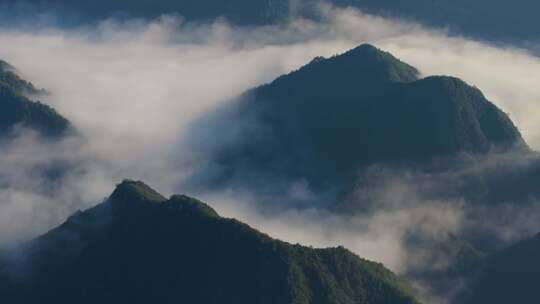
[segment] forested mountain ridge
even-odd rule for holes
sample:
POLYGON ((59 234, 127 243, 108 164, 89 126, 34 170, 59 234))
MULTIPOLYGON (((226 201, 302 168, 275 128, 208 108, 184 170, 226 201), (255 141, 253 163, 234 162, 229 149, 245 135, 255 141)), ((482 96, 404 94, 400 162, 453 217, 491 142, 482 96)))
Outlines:
POLYGON ((181 195, 175 195, 167 199, 141 182, 123 181, 105 202, 89 210, 75 214, 59 227, 19 248, 15 259, 8 251, 0 259, 0 301, 8 303, 70 303, 75 299, 80 303, 112 303, 118 301, 136 303, 176 303, 180 302, 199 303, 261 303, 410 304, 417 303, 408 287, 382 265, 361 259, 343 248, 314 249, 275 240, 235 220, 222 218, 209 206, 195 199, 181 195))
POLYGON ((69 121, 49 106, 37 101, 32 101, 47 92, 37 88, 31 83, 21 78, 17 73, 14 67, 4 61, 0 61, 0 135, 3 136, 9 135, 13 130, 13 128, 18 126, 31 129, 46 137, 58 137, 68 133, 72 127, 69 121))
POLYGON ((32 95, 47 94, 44 90, 37 89, 33 84, 21 78, 17 73, 15 68, 5 61, 0 60, 0 81, 3 85, 8 86, 14 90, 14 91, 26 94, 32 95))
MULTIPOLYGON (((214 162, 220 173, 213 182, 217 183, 251 175, 253 181, 304 179, 315 188, 335 188, 354 182, 359 169, 377 163, 401 162, 426 163, 435 158, 452 156, 460 153, 483 154, 498 150, 528 149, 519 131, 505 113, 485 98, 481 91, 456 78, 444 76, 420 78, 417 69, 370 45, 362 45, 343 54, 328 58, 317 58, 300 69, 245 93, 236 104, 234 127, 245 130, 240 138, 221 147, 215 154, 214 162)), ((194 126, 204 129, 204 119, 194 126)), ((230 120, 225 120, 230 128, 230 120)))

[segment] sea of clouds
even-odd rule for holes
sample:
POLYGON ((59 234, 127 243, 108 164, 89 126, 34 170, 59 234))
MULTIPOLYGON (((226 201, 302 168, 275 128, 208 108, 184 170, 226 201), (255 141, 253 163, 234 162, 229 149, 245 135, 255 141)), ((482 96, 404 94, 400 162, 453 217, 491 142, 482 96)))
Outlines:
MULTIPOLYGON (((56 142, 43 141, 30 132, 20 131, 14 140, 0 145, 0 243, 18 241, 40 234, 57 225, 78 209, 86 209, 102 201, 123 178, 142 180, 165 194, 184 193, 201 197, 225 216, 237 218, 273 236, 290 242, 321 247, 343 245, 363 257, 382 262, 394 271, 405 272, 413 259, 403 240, 408 233, 419 230, 433 239, 459 232, 467 223, 463 202, 457 199, 451 203, 425 199, 411 180, 383 179, 371 189, 375 198, 385 202, 385 207, 367 216, 338 215, 316 208, 266 210, 260 203, 256 191, 227 190, 218 192, 193 191, 182 187, 182 182, 204 165, 211 155, 213 145, 219 144, 227 132, 194 132, 189 125, 212 109, 225 106, 244 91, 302 66, 317 56, 332 56, 364 43, 370 43, 417 67, 424 76, 442 74, 456 76, 481 89, 488 98, 509 114, 532 148, 540 148, 540 93, 535 80, 540 79, 540 59, 522 49, 496 46, 462 37, 450 36, 442 29, 432 29, 413 23, 370 16, 353 9, 342 9, 320 5, 320 20, 293 19, 285 24, 255 27, 237 27, 219 19, 207 24, 185 23, 180 16, 165 16, 153 21, 132 20, 128 21, 106 20, 96 26, 65 29, 55 27, 29 26, 24 29, 0 28, 0 58, 11 63, 24 78, 52 93, 44 100, 73 123, 80 135, 56 142), (43 170, 60 165, 69 169, 53 181, 43 170), (187 144, 186 137, 198 139, 193 145, 187 144)), ((538 228, 532 224, 505 238, 513 240, 527 235, 538 228)), ((291 185, 293 194, 311 195, 300 185, 291 185)))

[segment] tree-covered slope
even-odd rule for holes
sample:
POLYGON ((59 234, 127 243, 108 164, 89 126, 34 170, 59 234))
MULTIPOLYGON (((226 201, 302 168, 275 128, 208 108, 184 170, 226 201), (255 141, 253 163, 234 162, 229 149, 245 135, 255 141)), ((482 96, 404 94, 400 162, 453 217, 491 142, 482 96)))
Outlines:
POLYGON ((30 100, 46 93, 42 90, 36 89, 33 84, 23 79, 18 75, 13 67, 4 61, 0 61, 0 136, 8 135, 17 126, 29 128, 37 132, 41 135, 49 137, 57 137, 64 134, 69 131, 70 127, 69 121, 56 112, 54 109, 38 101, 30 100))
POLYGON ((21 78, 16 72, 15 68, 8 63, 0 59, 0 82, 5 85, 9 87, 15 91, 24 94, 34 95, 47 94, 44 90, 37 89, 33 84, 21 78))
POLYGON ((5 303, 104 303, 285 303, 395 304, 417 303, 406 286, 394 275, 381 265, 361 259, 343 248, 314 249, 275 240, 235 220, 222 218, 208 205, 187 196, 175 195, 167 199, 141 182, 125 181, 117 187, 108 200, 94 208, 74 215, 62 225, 16 250, 5 253, 0 261, 0 302, 5 303))
MULTIPOLYGON (((246 93, 238 104, 234 119, 227 120, 227 128, 242 128, 240 139, 228 143, 217 152, 214 160, 222 175, 217 177, 218 182, 248 176, 253 180, 305 179, 316 188, 331 188, 353 182, 359 169, 375 163, 387 162, 428 162, 433 158, 450 156, 462 153, 484 154, 494 150, 504 150, 525 145, 520 133, 505 113, 500 110, 477 89, 456 78, 442 76, 419 79, 417 70, 389 54, 369 45, 363 45, 345 53, 328 59, 318 58, 300 69, 246 93)), ((203 129, 204 122, 195 126, 203 129)))

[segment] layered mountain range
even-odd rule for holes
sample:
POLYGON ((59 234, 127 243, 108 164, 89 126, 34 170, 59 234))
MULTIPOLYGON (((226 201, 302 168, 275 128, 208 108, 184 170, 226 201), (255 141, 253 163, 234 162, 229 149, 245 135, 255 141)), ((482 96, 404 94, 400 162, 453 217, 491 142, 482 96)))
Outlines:
MULTIPOLYGON (((225 138, 228 130, 233 130, 231 137, 214 151, 210 165, 193 178, 202 189, 228 189, 237 187, 270 196, 269 204, 277 204, 275 197, 290 192, 290 187, 300 181, 315 197, 310 206, 318 206, 321 196, 332 210, 344 213, 368 214, 382 210, 399 210, 408 206, 387 205, 368 193, 391 190, 377 184, 377 180, 398 182, 415 194, 408 197, 394 198, 406 204, 429 208, 429 202, 440 201, 462 210, 466 225, 457 232, 437 239, 421 234, 409 234, 403 243, 412 252, 420 248, 432 248, 424 256, 426 263, 408 273, 407 277, 421 281, 432 287, 434 293, 450 297, 446 292, 465 282, 473 282, 483 266, 486 258, 500 249, 502 242, 497 233, 487 227, 501 220, 500 208, 526 208, 540 196, 537 189, 540 166, 539 155, 530 149, 508 115, 487 99, 479 89, 453 77, 445 76, 422 77, 416 68, 371 45, 362 45, 345 53, 328 58, 318 57, 302 67, 267 84, 249 90, 230 104, 195 123, 193 127, 197 134, 209 134, 218 131, 225 138), (434 261, 445 260, 443 268, 434 261)), ((461 301, 468 297, 460 292, 456 300, 461 301)), ((395 195, 411 195, 400 191, 395 195)))
MULTIPOLYGON (((359 199, 354 192, 370 189, 371 183, 362 184, 373 168, 395 168, 419 187, 414 191, 426 199, 446 201, 451 204, 462 198, 465 218, 470 227, 441 241, 425 240, 422 235, 409 235, 405 245, 421 245, 446 255, 448 267, 434 271, 429 260, 411 276, 448 289, 458 282, 473 282, 458 299, 472 303, 508 303, 515 299, 520 303, 532 303, 537 297, 533 283, 537 238, 500 251, 500 245, 490 233, 477 229, 491 215, 486 211, 505 203, 525 210, 539 197, 540 159, 527 145, 511 119, 476 88, 457 78, 445 76, 422 77, 416 68, 371 45, 362 45, 344 53, 328 58, 317 57, 299 69, 253 89, 193 124, 194 134, 219 134, 222 138, 216 150, 208 151, 210 162, 189 183, 203 190, 228 189, 240 186, 265 195, 284 193, 292 182, 301 181, 318 197, 330 198, 330 210, 339 212, 368 213, 387 206, 359 199)), ((182 194, 166 198, 143 183, 128 180, 121 183, 105 202, 89 210, 77 213, 60 226, 37 238, 0 254, 0 301, 8 303, 104 303, 121 302, 150 303, 368 303, 418 303, 410 287, 381 265, 361 259, 344 248, 315 249, 278 241, 235 220, 222 218, 210 206, 182 194)), ((72 129, 70 123, 53 109, 37 101, 45 92, 24 79, 8 63, 0 62, 0 134, 10 137, 18 128, 31 129, 45 138, 59 138, 72 129)))

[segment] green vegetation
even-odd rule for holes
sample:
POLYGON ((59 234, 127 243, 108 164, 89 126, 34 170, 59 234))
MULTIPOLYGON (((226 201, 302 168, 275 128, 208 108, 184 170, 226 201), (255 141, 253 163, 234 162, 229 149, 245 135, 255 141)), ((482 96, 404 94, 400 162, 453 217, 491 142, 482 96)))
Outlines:
POLYGON ((21 78, 16 73, 15 68, 8 63, 4 61, 0 60, 0 83, 12 89, 16 92, 19 92, 23 94, 36 95, 43 94, 47 93, 43 90, 36 89, 33 84, 21 78))
POLYGON ((219 217, 218 213, 208 205, 196 199, 183 195, 173 195, 170 199, 170 205, 175 209, 185 214, 196 216, 214 217, 215 218, 219 217))
POLYGON ((19 126, 29 128, 44 136, 51 137, 57 137, 66 134, 71 127, 69 121, 56 112, 53 108, 39 102, 32 101, 31 98, 45 94, 43 90, 36 89, 33 84, 24 80, 17 75, 13 67, 4 61, 0 61, 0 136, 4 136, 8 135, 12 132, 14 127, 19 126))
POLYGON ((126 202, 130 203, 131 202, 136 203, 140 202, 145 203, 160 203, 166 201, 166 198, 145 184, 137 181, 126 180, 120 184, 119 184, 111 196, 111 199, 119 203, 126 202))
POLYGON ((125 181, 117 187, 109 200, 87 211, 77 213, 62 225, 19 249, 27 253, 25 259, 12 260, 4 259, 0 267, 0 301, 8 303, 72 303, 75 298, 78 303, 217 303, 372 304, 418 304, 409 288, 382 265, 361 259, 343 248, 315 249, 278 241, 235 220, 222 218, 209 206, 192 198, 176 195, 167 200, 141 182, 125 181), (23 269, 28 272, 19 276, 23 269))
POLYGON ((296 179, 305 178, 314 189, 332 189, 354 182, 358 170, 374 163, 395 162, 426 163, 435 158, 455 155, 464 152, 476 154, 484 154, 494 150, 504 150, 525 145, 520 133, 508 117, 493 104, 487 100, 479 90, 456 78, 443 76, 419 79, 417 70, 389 54, 369 45, 362 45, 341 55, 327 59, 317 58, 301 69, 280 77, 271 83, 254 89, 245 94, 238 111, 240 124, 245 121, 255 124, 258 128, 247 128, 244 138, 223 148, 215 160, 223 170, 223 176, 216 178, 226 181, 231 178, 251 176, 282 181, 288 178, 296 179))

